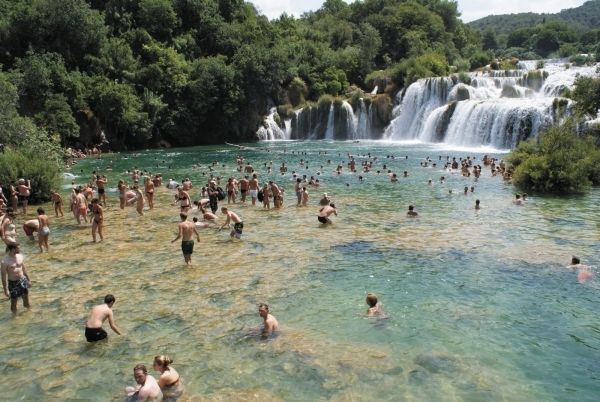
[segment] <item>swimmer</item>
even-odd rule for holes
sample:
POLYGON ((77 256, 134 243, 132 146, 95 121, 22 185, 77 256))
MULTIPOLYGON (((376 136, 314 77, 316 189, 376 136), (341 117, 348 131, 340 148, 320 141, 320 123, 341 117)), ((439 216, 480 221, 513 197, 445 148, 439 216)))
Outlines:
POLYGON ((417 217, 418 215, 418 214, 415 210, 414 212, 414 207, 413 205, 409 205, 407 215, 409 217, 417 217))
POLYGON ((580 258, 573 256, 571 261, 571 265, 567 267, 577 271, 577 277, 579 283, 583 283, 593 278, 593 273, 591 267, 580 263, 580 258))
POLYGON ((122 335, 114 320, 112 308, 116 300, 114 296, 109 294, 104 297, 104 304, 97 305, 93 307, 86 323, 85 334, 86 340, 89 342, 95 342, 107 338, 107 334, 102 327, 104 321, 108 320, 110 326, 113 331, 119 335, 122 335))
POLYGON ((28 290, 31 286, 31 282, 24 263, 24 258, 20 251, 20 245, 17 243, 7 245, 7 255, 2 261, 0 267, 0 272, 4 293, 11 301, 11 313, 17 314, 17 301, 20 296, 23 301, 23 306, 28 309, 30 308, 28 290))
POLYGON ((379 316, 383 314, 382 305, 382 304, 378 302, 378 299, 376 295, 372 293, 368 293, 366 298, 366 302, 369 307, 367 311, 367 315, 368 317, 379 316))
POLYGON ((513 200, 513 204, 518 206, 522 206, 524 205, 520 194, 516 194, 515 196, 515 200, 513 200))
POLYGON ((309 194, 305 186, 304 188, 303 186, 302 191, 302 206, 305 207, 307 206, 309 199, 309 194))
POLYGON ((264 324, 261 335, 261 339, 266 339, 270 336, 277 333, 279 330, 279 326, 278 322, 274 316, 270 314, 268 305, 263 303, 259 303, 258 310, 259 315, 263 318, 263 324, 264 324))
POLYGON ((145 365, 139 364, 134 367, 134 376, 137 386, 133 387, 126 387, 126 391, 129 397, 131 397, 136 401, 152 401, 157 402, 163 400, 163 394, 159 385, 155 378, 148 374, 145 365))
POLYGON ((193 217, 192 220, 197 230, 198 229, 205 229, 210 227, 210 224, 205 222, 200 222, 198 218, 197 217, 193 217))
POLYGON ((233 211, 229 211, 227 207, 222 207, 221 210, 222 213, 227 216, 226 220, 219 230, 223 229, 226 225, 227 227, 233 221, 234 226, 232 231, 230 233, 230 237, 240 239, 241 237, 244 226, 243 222, 239 216, 235 213, 233 211))
POLYGON ((322 224, 330 224, 334 223, 329 219, 329 216, 333 214, 336 216, 338 215, 337 210, 334 204, 332 202, 331 204, 323 207, 319 210, 318 221, 322 224))
POLYGON ((37 210, 38 216, 39 228, 38 237, 38 245, 40 249, 40 252, 43 252, 44 247, 48 252, 48 240, 50 232, 49 225, 49 219, 45 212, 43 208, 38 208, 37 210))
POLYGON ((475 210, 479 210, 481 209, 480 205, 480 201, 478 198, 475 203, 475 210))
POLYGON ((216 222, 218 218, 217 215, 207 211, 204 207, 201 206, 199 209, 202 214, 204 220, 207 221, 216 222))
POLYGON ((200 242, 199 234, 196 229, 196 226, 193 222, 187 221, 187 214, 183 213, 180 213, 180 217, 181 221, 178 225, 178 233, 177 237, 170 242, 173 243, 179 239, 182 238, 181 247, 185 262, 187 265, 191 265, 191 256, 193 252, 194 244, 193 236, 196 235, 197 242, 200 242))
POLYGON ((153 363, 153 369, 160 373, 158 384, 163 393, 163 397, 167 400, 174 401, 181 397, 184 391, 183 383, 179 374, 171 365, 174 361, 167 356, 161 355, 159 356, 155 356, 153 363))

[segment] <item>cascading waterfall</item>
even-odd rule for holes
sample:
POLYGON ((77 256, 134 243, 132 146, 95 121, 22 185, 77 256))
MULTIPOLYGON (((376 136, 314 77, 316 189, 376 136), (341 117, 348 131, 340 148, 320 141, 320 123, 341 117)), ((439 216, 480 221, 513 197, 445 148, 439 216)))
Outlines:
POLYGON ((325 136, 325 140, 333 141, 334 139, 334 114, 335 112, 333 102, 330 107, 328 116, 327 125, 325 136))
MULTIPOLYGON (((398 101, 399 106, 394 109, 394 119, 386 130, 386 138, 392 140, 415 140, 461 146, 490 146, 503 149, 514 148, 519 141, 534 137, 544 128, 562 119, 571 109, 569 100, 560 98, 566 89, 571 88, 579 75, 596 76, 596 67, 567 67, 564 60, 546 62, 543 70, 524 70, 496 71, 472 73, 461 83, 457 77, 441 77, 422 79, 412 84, 398 101)), ((534 68, 538 63, 522 62, 521 67, 534 68)))
POLYGON ((271 108, 269 115, 265 119, 262 126, 258 129, 257 134, 259 140, 285 140, 290 138, 286 128, 285 130, 277 123, 276 119, 278 119, 277 108, 271 108))
POLYGON ((289 113, 286 119, 280 119, 274 107, 256 134, 260 140, 294 139, 339 140, 387 139, 396 141, 411 140, 460 146, 490 146, 502 149, 514 148, 519 141, 535 137, 542 129, 559 121, 569 114, 572 108, 570 100, 561 97, 572 88, 578 76, 597 76, 596 66, 576 67, 569 65, 566 60, 545 60, 543 69, 536 69, 540 64, 536 61, 519 61, 519 69, 478 72, 449 77, 434 77, 419 80, 398 93, 395 106, 391 112, 391 99, 386 95, 367 94, 350 102, 339 100, 324 100, 318 104, 311 104, 289 113))

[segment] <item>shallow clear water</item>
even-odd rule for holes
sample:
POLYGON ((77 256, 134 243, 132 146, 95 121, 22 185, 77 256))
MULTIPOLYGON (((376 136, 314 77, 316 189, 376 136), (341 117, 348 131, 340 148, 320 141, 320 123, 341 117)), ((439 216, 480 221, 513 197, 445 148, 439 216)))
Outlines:
POLYGON ((89 227, 77 227, 71 215, 52 220, 51 253, 41 255, 20 235, 33 284, 31 291, 33 310, 11 319, 7 302, 0 314, 2 377, 2 400, 108 400, 122 398, 124 386, 133 383, 132 368, 137 363, 151 364, 153 355, 167 353, 187 384, 187 398, 217 400, 480 400, 595 401, 600 387, 600 296, 597 278, 582 285, 566 266, 574 253, 593 266, 599 259, 600 190, 580 198, 533 197, 525 207, 512 206, 513 188, 485 172, 479 182, 418 165, 424 157, 481 155, 474 152, 445 150, 417 144, 365 143, 282 142, 261 144, 271 152, 222 146, 111 155, 83 161, 71 170, 79 184, 85 182, 94 168, 108 174, 111 188, 134 166, 180 179, 189 176, 200 189, 209 162, 219 161, 218 176, 236 176, 235 155, 244 156, 260 173, 261 182, 273 178, 287 189, 285 209, 268 211, 248 205, 231 207, 245 219, 243 241, 230 242, 227 231, 204 230, 193 254, 194 268, 184 267, 178 243, 172 244, 179 215, 167 189, 159 190, 156 209, 139 218, 133 210, 119 211, 116 193, 109 192, 104 244, 90 244, 89 227), (116 295, 115 318, 126 336, 109 335, 109 342, 88 345, 82 333, 89 309, 108 293, 116 295), (385 174, 367 173, 362 184, 354 174, 332 175, 337 162, 345 165, 347 153, 378 156, 375 171, 385 164, 398 173, 408 169, 410 176, 393 185, 385 174), (276 339, 265 343, 247 334, 260 323, 255 304, 267 301, 284 332, 276 339), (323 164, 322 188, 312 190, 309 208, 296 208, 291 170, 314 176, 323 164), (316 220, 318 198, 326 191, 340 209, 332 227, 321 227, 316 220), (366 292, 376 292, 390 318, 378 321, 364 318, 366 292), (289 175, 266 174, 265 162, 272 161, 274 173, 284 160, 290 169, 289 175), (407 204, 414 204, 421 217, 411 220, 405 217, 407 204), (464 196, 460 191, 466 185, 475 185, 475 194, 464 196), (482 211, 473 210, 475 198, 481 199, 482 211), (297 163, 301 157, 308 161, 309 170, 297 163), (444 186, 437 181, 442 174, 448 178, 444 186), (436 185, 425 185, 430 177, 436 185))

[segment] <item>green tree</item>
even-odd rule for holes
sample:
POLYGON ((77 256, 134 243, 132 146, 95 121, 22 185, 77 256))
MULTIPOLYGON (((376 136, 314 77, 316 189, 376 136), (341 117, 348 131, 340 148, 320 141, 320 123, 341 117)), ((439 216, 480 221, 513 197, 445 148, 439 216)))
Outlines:
POLYGON ((495 32, 491 29, 487 29, 483 34, 482 41, 482 45, 484 50, 494 50, 498 48, 498 43, 495 32))
POLYGON ((171 41, 173 32, 177 28, 179 23, 176 12, 173 8, 171 0, 141 0, 139 3, 139 8, 136 14, 136 21, 138 26, 145 29, 155 38, 160 41, 167 42, 171 41))
POLYGON ((575 88, 572 92, 572 98, 576 101, 575 108, 579 115, 596 116, 600 110, 600 78, 584 77, 579 77, 575 83, 575 88))

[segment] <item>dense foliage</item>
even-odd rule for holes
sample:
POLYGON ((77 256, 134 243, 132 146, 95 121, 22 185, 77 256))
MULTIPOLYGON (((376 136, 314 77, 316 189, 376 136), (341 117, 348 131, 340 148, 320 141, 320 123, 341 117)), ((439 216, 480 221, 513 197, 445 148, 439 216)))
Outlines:
MULTIPOLYGON (((429 75, 448 73, 452 64, 461 70, 486 64, 490 57, 482 52, 479 36, 459 20, 455 0, 366 0, 348 4, 342 0, 327 0, 319 10, 297 18, 286 15, 272 21, 259 14, 252 4, 239 0, 0 0, 0 78, 17 88, 17 115, 52 138, 58 137, 63 145, 90 146, 107 139, 111 149, 128 149, 154 146, 165 140, 173 146, 251 140, 270 105, 292 105, 296 107, 325 95, 347 96, 359 89, 370 91, 375 85, 390 94, 416 79, 429 75)), ((2 131, 0 142, 9 142, 2 131)))
POLYGON ((548 57, 571 57, 574 64, 582 64, 593 60, 579 55, 583 53, 588 54, 600 55, 600 4, 600 0, 592 0, 576 8, 564 10, 556 14, 542 14, 528 13, 490 16, 470 23, 469 25, 481 32, 483 48, 498 57, 516 57, 524 59, 536 59, 548 57))
POLYGON ((540 135, 540 139, 523 142, 506 158, 513 168, 513 181, 516 186, 524 190, 545 193, 564 194, 581 193, 587 190, 592 185, 600 185, 600 150, 595 145, 595 139, 588 137, 580 137, 576 135, 575 124, 571 120, 562 125, 551 127, 540 135))
POLYGON ((490 29, 498 33, 502 33, 507 34, 519 28, 530 27, 550 21, 565 23, 573 27, 581 27, 587 29, 598 28, 600 25, 600 0, 591 0, 578 7, 563 10, 557 14, 534 13, 525 13, 496 15, 492 15, 470 22, 469 25, 481 31, 490 29))

